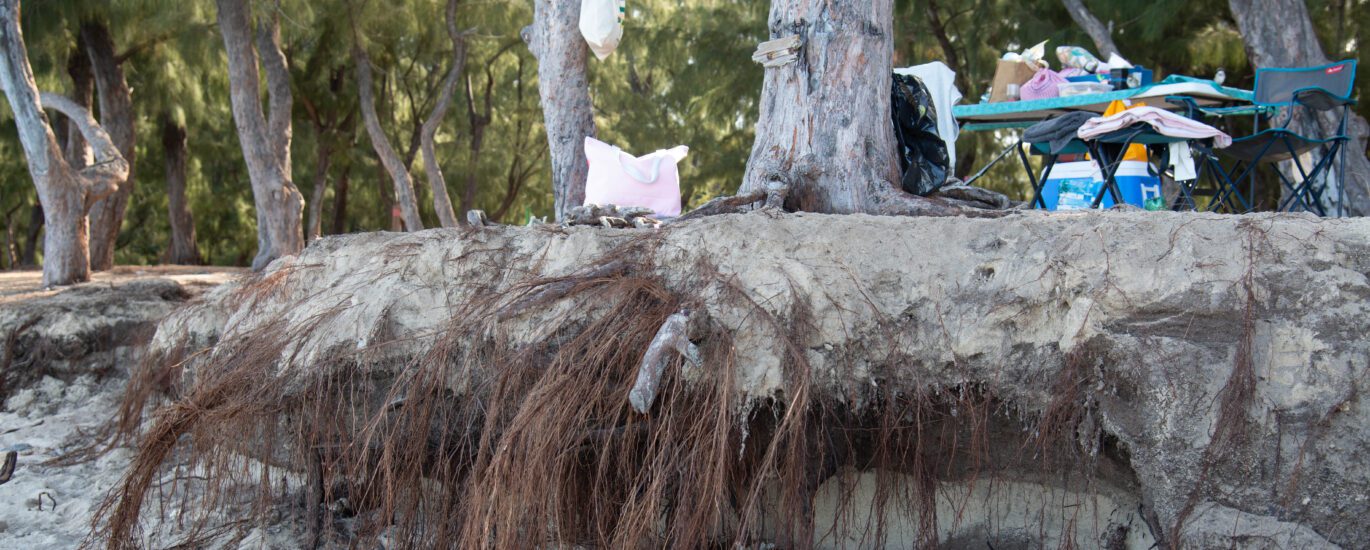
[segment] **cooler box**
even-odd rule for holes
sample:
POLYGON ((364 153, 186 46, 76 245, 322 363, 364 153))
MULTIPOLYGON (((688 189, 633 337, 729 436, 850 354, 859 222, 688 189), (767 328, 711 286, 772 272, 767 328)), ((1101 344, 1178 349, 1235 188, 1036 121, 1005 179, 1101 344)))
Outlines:
MULTIPOLYGON (((1068 210, 1089 209, 1097 193, 1104 192, 1102 176, 1097 164, 1093 161, 1062 162, 1054 166, 1049 178, 1043 186, 1042 197, 1048 210, 1068 210)), ((1142 208, 1153 210, 1165 206, 1159 177, 1148 175, 1146 162, 1125 160, 1117 172, 1116 177, 1124 202, 1142 208)), ((1106 191, 1102 205, 1105 209, 1115 204, 1106 191)))

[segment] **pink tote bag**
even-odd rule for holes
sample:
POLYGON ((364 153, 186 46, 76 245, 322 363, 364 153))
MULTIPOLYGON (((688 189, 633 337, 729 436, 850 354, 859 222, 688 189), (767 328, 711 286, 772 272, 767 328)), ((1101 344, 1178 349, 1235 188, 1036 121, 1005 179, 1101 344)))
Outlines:
POLYGON ((585 149, 589 167, 585 203, 590 204, 645 207, 652 209, 659 217, 675 217, 680 215, 682 207, 678 163, 688 155, 688 147, 680 146, 667 150, 660 150, 641 157, 635 157, 612 145, 587 136, 585 140, 585 149))

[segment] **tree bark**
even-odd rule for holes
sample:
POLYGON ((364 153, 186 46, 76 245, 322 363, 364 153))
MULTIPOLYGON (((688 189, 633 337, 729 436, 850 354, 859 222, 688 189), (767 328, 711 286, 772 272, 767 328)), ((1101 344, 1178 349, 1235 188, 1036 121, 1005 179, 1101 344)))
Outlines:
POLYGON ((765 190, 772 181, 789 186, 788 209, 830 213, 864 213, 894 215, 934 215, 954 213, 955 209, 942 203, 910 195, 894 187, 899 175, 890 110, 893 0, 833 4, 824 0, 774 0, 769 14, 771 40, 798 34, 804 43, 797 62, 766 69, 756 139, 740 194, 765 190))
POLYGON ((27 226, 25 245, 20 254, 20 265, 27 267, 37 266, 37 252, 39 248, 39 238, 41 234, 44 223, 45 217, 40 199, 38 203, 33 204, 30 210, 30 220, 27 226))
POLYGON ((201 261, 196 239, 192 214, 186 196, 187 170, 186 129, 172 120, 169 116, 164 114, 162 124, 162 142, 164 153, 170 227, 170 245, 166 257, 167 263, 178 265, 199 265, 201 261))
MULTIPOLYGON (((445 178, 437 159, 435 140, 436 133, 450 107, 461 76, 465 69, 467 47, 465 35, 459 31, 456 22, 456 11, 461 0, 448 0, 446 7, 446 25, 448 34, 453 46, 452 65, 443 82, 440 94, 429 117, 424 122, 421 132, 422 152, 424 160, 425 174, 433 195, 434 208, 443 227, 455 227, 458 223, 449 195, 445 178)), ((464 201, 463 210, 469 209, 470 205, 464 201)))
POLYGON ((320 131, 319 140, 319 145, 317 149, 312 195, 309 204, 309 212, 306 233, 307 240, 311 242, 321 237, 322 218, 322 208, 328 181, 328 174, 332 161, 332 145, 320 131))
POLYGON ((493 77, 488 70, 489 64, 487 64, 487 79, 484 92, 483 110, 477 110, 475 99, 474 82, 468 77, 466 89, 467 109, 471 132, 469 148, 469 169, 462 195, 462 207, 464 211, 469 211, 474 208, 475 198, 478 188, 478 170, 482 153, 485 133, 492 121, 491 108, 493 77))
POLYGON ((334 198, 332 218, 332 229, 331 234, 343 234, 347 232, 346 222, 347 218, 347 209, 348 195, 350 188, 349 176, 350 172, 349 167, 345 166, 337 181, 334 198))
POLYGON ((1100 58, 1106 60, 1114 53, 1121 53, 1113 41, 1108 27, 1092 14, 1081 0, 1061 0, 1071 17, 1090 37, 1098 50, 1100 58))
POLYGON ((5 269, 9 270, 13 270, 18 267, 20 254, 19 253, 16 232, 16 222, 15 215, 24 204, 21 202, 4 214, 5 238, 4 243, 3 256, 5 263, 5 269))
MULTIPOLYGON (((68 62, 68 74, 72 80, 72 87, 69 97, 87 110, 91 109, 94 99, 95 82, 90 60, 84 44, 84 40, 78 37, 76 47, 71 51, 68 62)), ((77 124, 69 120, 53 130, 63 129, 65 140, 59 134, 59 142, 63 141, 66 159, 74 168, 83 168, 93 163, 93 152, 79 132, 77 124)))
POLYGON ((373 147, 392 182, 405 229, 412 232, 422 230, 423 226, 411 176, 408 167, 393 148, 381 125, 376 110, 373 88, 373 77, 370 58, 360 43, 353 46, 353 57, 356 65, 358 89, 363 121, 373 147))
MULTIPOLYGON (((1230 9, 1245 43, 1248 55, 1255 66, 1260 68, 1307 67, 1325 64, 1329 61, 1321 46, 1304 0, 1229 0, 1230 9)), ((1345 187, 1345 213, 1354 216, 1370 215, 1370 161, 1365 154, 1370 127, 1364 118, 1351 111, 1346 132, 1352 139, 1343 148, 1346 172, 1340 175, 1345 187)), ((1305 135, 1334 136, 1339 129, 1341 110, 1328 111, 1316 116, 1307 116, 1308 110, 1300 108, 1289 127, 1305 135)), ((1329 214, 1336 215, 1337 185, 1329 179, 1323 206, 1329 214)))
POLYGON ((588 167, 584 149, 584 138, 596 135, 587 75, 588 48, 579 31, 580 0, 536 0, 535 5, 534 24, 524 30, 523 38, 538 61, 539 90, 550 154, 556 220, 561 221, 570 209, 583 204, 588 167))
POLYGON ((108 27, 102 22, 93 21, 82 24, 81 37, 86 46, 98 91, 101 124, 107 131, 129 167, 128 179, 116 192, 95 204, 91 209, 89 221, 91 230, 90 251, 91 268, 97 272, 113 268, 115 248, 129 199, 135 186, 134 174, 136 159, 136 137, 135 114, 131 96, 132 92, 127 82, 108 27))
POLYGON ((259 95, 260 85, 258 53, 253 43, 249 0, 216 0, 219 26, 226 48, 230 81, 230 95, 235 124, 249 173, 257 212, 259 250, 253 261, 253 270, 261 270, 275 259, 299 253, 304 247, 302 224, 303 197, 292 181, 289 161, 291 93, 283 55, 279 47, 278 19, 274 17, 259 38, 263 46, 272 118, 267 120, 259 95))
POLYGON ((0 83, 9 101, 31 176, 43 207, 46 228, 44 246, 43 283, 45 287, 66 285, 89 280, 89 266, 86 214, 93 203, 116 191, 128 176, 128 166, 105 132, 86 109, 64 97, 51 94, 39 94, 29 62, 19 22, 20 0, 0 0, 0 83), (78 124, 79 132, 94 149, 96 164, 78 171, 67 162, 43 109, 44 105, 57 111, 78 124))

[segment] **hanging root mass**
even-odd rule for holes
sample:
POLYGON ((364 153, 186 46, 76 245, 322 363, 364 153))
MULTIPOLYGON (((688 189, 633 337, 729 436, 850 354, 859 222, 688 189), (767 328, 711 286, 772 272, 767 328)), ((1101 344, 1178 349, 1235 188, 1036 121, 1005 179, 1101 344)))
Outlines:
MULTIPOLYGON (((606 548, 671 547, 696 548, 771 543, 798 548, 813 546, 815 534, 843 528, 861 530, 863 544, 877 544, 889 537, 884 520, 869 525, 814 526, 814 494, 843 468, 877 473, 881 480, 870 507, 915 518, 921 548, 939 545, 938 485, 945 481, 969 482, 1010 462, 1033 462, 1046 471, 1088 471, 1094 444, 1077 435, 1089 401, 1082 393, 1092 358, 1079 358, 1061 375, 1061 397, 1042 418, 1024 419, 981 387, 900 387, 893 383, 865 384, 858 399, 825 390, 812 380, 801 342, 813 325, 801 303, 782 320, 747 300, 737 300, 786 337, 775 345, 787 349, 782 393, 753 400, 740 391, 730 330, 702 317, 699 289, 670 291, 648 266, 617 261, 569 277, 533 280, 453 307, 452 318, 421 354, 401 364, 375 364, 367 350, 340 353, 306 370, 278 371, 284 353, 317 326, 272 324, 219 342, 213 350, 183 350, 149 359, 134 383, 116 431, 136 446, 136 458, 95 519, 93 543, 113 548, 135 547, 153 495, 175 490, 158 483, 171 470, 196 471, 208 482, 194 528, 203 538, 219 532, 211 513, 231 504, 247 506, 262 518, 287 503, 304 515, 314 544, 344 544, 384 537, 397 547, 530 548, 572 545, 606 548), (554 322, 539 324, 537 344, 515 345, 500 332, 503 323, 566 301, 579 304, 554 322), (165 403, 140 426, 145 401, 169 393, 165 403), (281 478, 294 479, 298 497, 282 500, 281 478), (193 380, 176 379, 192 364, 193 380), (990 445, 1011 437, 1021 445, 990 445)), ((269 299, 289 283, 274 275, 242 289, 243 300, 269 299)), ((698 278, 697 286, 728 287, 715 270, 698 278)))

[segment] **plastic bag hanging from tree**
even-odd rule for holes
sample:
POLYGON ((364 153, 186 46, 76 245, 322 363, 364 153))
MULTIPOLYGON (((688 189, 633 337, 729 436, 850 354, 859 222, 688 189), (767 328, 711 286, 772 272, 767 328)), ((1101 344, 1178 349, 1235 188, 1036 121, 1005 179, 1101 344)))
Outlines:
POLYGON ((623 35, 622 24, 626 9, 626 0, 582 0, 579 27, 584 38, 592 51, 598 59, 603 60, 613 53, 618 46, 623 35))
POLYGON ((931 95, 925 85, 917 77, 895 74, 893 79, 892 102, 892 116, 902 177, 901 186, 904 191, 921 196, 933 194, 946 184, 950 164, 945 141, 940 137, 937 127, 938 116, 931 95))

